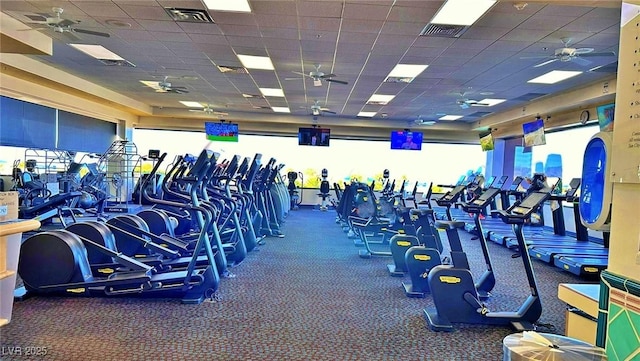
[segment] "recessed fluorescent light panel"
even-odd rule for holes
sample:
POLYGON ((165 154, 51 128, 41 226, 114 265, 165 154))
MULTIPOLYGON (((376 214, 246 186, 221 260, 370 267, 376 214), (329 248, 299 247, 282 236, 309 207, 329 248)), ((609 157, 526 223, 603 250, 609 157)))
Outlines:
POLYGON ((264 96, 280 97, 284 97, 284 93, 282 89, 276 88, 259 88, 259 89, 264 96))
POLYGON ((251 12, 251 9, 249 5, 248 0, 203 0, 206 7, 210 10, 220 11, 237 12, 251 12))
POLYGON ((157 81, 150 81, 140 80, 141 83, 147 86, 156 90, 160 90, 159 82, 157 81))
POLYGON ((97 59, 106 60, 125 60, 125 59, 107 49, 100 45, 82 44, 69 44, 69 45, 82 52, 88 55, 97 59))
POLYGON ((441 120, 453 121, 461 118, 464 116, 458 115, 446 115, 438 119, 441 120))
POLYGON ((197 108, 203 108, 203 106, 201 103, 193 101, 181 101, 179 102, 188 107, 197 108))
POLYGON ((372 117, 376 115, 376 112, 368 112, 362 111, 357 114, 358 117, 372 117))
POLYGON ((550 84, 554 84, 578 75, 582 73, 581 71, 566 71, 554 70, 536 78, 529 80, 528 83, 550 84))
POLYGON ((395 97, 395 95, 374 94, 373 94, 367 102, 367 104, 384 105, 385 105, 395 97))
POLYGON ((479 100, 477 103, 473 104, 470 105, 474 106, 484 106, 488 107, 496 105, 502 103, 506 101, 506 99, 484 98, 486 99, 479 100))
POLYGON ((472 25, 494 5, 496 1, 492 0, 448 0, 442 6, 431 21, 434 24, 439 24, 468 26, 472 25))
POLYGON ((290 113, 290 109, 287 107, 271 107, 274 112, 281 113, 290 113))
POLYGON ((392 70, 389 74, 385 80, 385 82, 402 82, 409 83, 412 81, 428 67, 428 65, 406 64, 397 64, 392 70))
POLYGON ((245 68, 250 69, 270 70, 274 70, 273 63, 269 57, 261 56, 244 55, 238 54, 237 56, 240 61, 245 68))

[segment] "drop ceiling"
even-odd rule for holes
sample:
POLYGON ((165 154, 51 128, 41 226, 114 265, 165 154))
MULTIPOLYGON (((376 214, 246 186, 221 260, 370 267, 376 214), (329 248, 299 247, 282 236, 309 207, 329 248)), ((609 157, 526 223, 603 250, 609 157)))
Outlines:
POLYGON ((37 15, 52 14, 52 7, 64 8, 63 18, 79 21, 74 27, 108 33, 109 38, 78 33, 76 40, 47 28, 38 31, 53 38, 53 55, 30 55, 36 60, 149 106, 152 111, 144 116, 147 126, 190 128, 189 119, 200 121, 208 115, 191 111, 179 101, 195 101, 227 114, 227 119, 241 123, 246 120, 276 129, 278 124, 341 124, 357 135, 357 129, 377 124, 384 128, 426 127, 421 121, 436 120, 435 128, 457 125, 459 129, 469 129, 481 119, 526 105, 533 101, 615 76, 617 56, 588 57, 589 62, 559 61, 537 67, 545 59, 532 57, 550 56, 568 40, 571 48, 593 48, 595 52, 618 52, 620 17, 619 2, 574 1, 524 2, 500 1, 481 18, 457 37, 420 35, 444 1, 368 0, 282 1, 250 0, 251 13, 208 11, 202 1, 182 0, 42 1, 1 0, 0 10, 30 27, 39 27, 37 15), (127 66, 107 65, 71 47, 68 43, 99 44, 127 60, 127 66), (429 66, 411 82, 384 82, 396 64, 421 64, 429 66), (580 75, 553 85, 527 83, 531 79, 552 70, 583 71, 580 75), (244 69, 236 54, 270 57, 275 70, 244 69), (165 76, 173 86, 184 87, 189 93, 159 93, 139 81, 162 81, 165 76), (311 73, 319 63, 321 71, 349 84, 322 81, 320 86, 315 86, 312 78, 298 75, 311 73), (191 12, 209 15, 213 22, 176 21, 170 14, 191 12), (366 104, 373 94, 394 95, 387 104, 366 104), (262 97, 259 88, 281 88, 285 97, 262 97), (491 107, 471 105, 486 98, 507 100, 491 107), (324 113, 314 118, 311 107, 317 101, 321 107, 337 114, 324 113), (457 121, 438 121, 443 115, 462 115, 457 121), (273 113, 272 107, 288 107, 290 114, 273 113), (372 118, 357 117, 360 112, 376 113, 372 118), (604 71, 589 71, 599 67, 604 71))

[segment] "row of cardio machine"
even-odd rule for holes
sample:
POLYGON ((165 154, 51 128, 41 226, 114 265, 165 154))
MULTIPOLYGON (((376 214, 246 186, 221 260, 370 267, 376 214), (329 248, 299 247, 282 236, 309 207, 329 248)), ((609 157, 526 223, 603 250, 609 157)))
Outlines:
MULTIPOLYGON (((93 296, 129 296, 181 298, 184 303, 198 304, 216 295, 221 278, 234 277, 229 268, 242 262, 250 251, 257 249, 266 236, 283 237, 280 227, 288 211, 288 194, 279 174, 281 167, 273 158, 262 166, 260 154, 243 160, 238 156, 220 163, 217 153, 204 149, 198 157, 180 156, 168 167, 162 183, 162 198, 154 198, 150 185, 143 183, 140 187, 143 196, 152 206, 134 214, 117 215, 106 221, 92 220, 73 223, 64 229, 40 232, 24 240, 21 247, 18 271, 24 285, 14 293, 18 299, 33 295, 93 296)), ((154 179, 167 154, 162 154, 145 182, 154 179)))
MULTIPOLYGON (((467 257, 457 232, 465 227, 465 222, 456 220, 451 216, 450 207, 460 201, 461 189, 466 189, 468 185, 459 185, 436 201, 445 208, 446 220, 435 220, 428 193, 423 204, 415 202, 413 207, 407 207, 400 194, 391 195, 396 198, 396 217, 392 219, 383 217, 379 201, 369 185, 361 183, 353 183, 345 187, 339 205, 345 213, 338 216, 339 223, 356 238, 356 246, 364 247, 359 252, 360 257, 385 256, 392 257, 394 263, 387 266, 391 276, 409 275, 410 281, 402 283, 407 297, 424 297, 430 293, 435 305, 424 310, 424 315, 431 329, 435 331, 452 331, 455 323, 498 325, 510 325, 517 330, 533 329, 543 311, 523 229, 533 213, 550 198, 553 187, 534 188, 518 203, 495 212, 496 217, 513 230, 531 293, 516 311, 492 311, 483 303, 490 295, 496 281, 484 231, 480 232, 479 240, 487 268, 479 278, 475 279, 470 271, 467 257), (446 230, 450 253, 446 258, 444 252, 437 228, 446 230)), ((481 214, 493 204, 502 187, 490 187, 468 202, 458 204, 466 213, 473 214, 475 227, 482 229, 481 214)))
MULTIPOLYGON (((550 221, 544 218, 542 207, 534 213, 534 220, 526 222, 523 231, 526 237, 526 245, 532 258, 555 266, 563 270, 585 278, 595 278, 608 266, 609 231, 602 232, 603 239, 601 241, 589 236, 581 210, 580 196, 581 178, 573 178, 564 193, 558 193, 556 187, 545 204, 549 205, 551 211, 545 213, 551 217, 550 221), (567 232, 564 211, 564 201, 570 205, 574 232, 567 232)), ((452 203, 442 203, 441 216, 466 221, 465 229, 477 235, 481 233, 489 240, 512 249, 519 248, 517 238, 511 227, 504 224, 495 214, 490 213, 497 208, 508 209, 512 203, 519 203, 527 193, 529 182, 518 176, 509 183, 507 175, 499 178, 491 177, 487 180, 487 190, 495 190, 499 203, 493 200, 483 212, 486 216, 480 225, 469 221, 469 213, 452 203)), ((461 199, 478 187, 474 182, 469 180, 457 185, 447 194, 452 198, 461 199)), ((535 188, 537 182, 558 183, 559 179, 548 179, 539 173, 530 180, 535 188)))

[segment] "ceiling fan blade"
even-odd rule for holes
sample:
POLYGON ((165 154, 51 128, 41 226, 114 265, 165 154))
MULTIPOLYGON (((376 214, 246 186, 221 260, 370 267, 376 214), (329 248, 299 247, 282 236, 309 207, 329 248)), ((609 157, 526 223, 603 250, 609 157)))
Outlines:
POLYGON ((319 77, 321 78, 328 79, 328 78, 332 78, 338 76, 335 74, 325 74, 319 77))
POLYGON ((572 60, 575 63, 582 66, 587 66, 591 64, 592 62, 588 60, 584 59, 583 59, 580 57, 573 57, 572 60))
POLYGON ((214 111, 213 114, 216 115, 223 116, 227 116, 230 114, 225 112, 220 112, 214 111))
POLYGON ((46 25, 28 24, 33 27, 32 28, 26 29, 16 29, 16 31, 38 31, 49 28, 50 27, 46 25))
POLYGON ((610 52, 604 52, 590 53, 580 54, 579 57, 593 57, 612 56, 616 56, 616 53, 612 51, 610 52))
POLYGON ((326 78, 328 79, 323 79, 328 82, 332 82, 346 85, 349 83, 346 81, 334 79, 332 79, 326 78))
POLYGON ((78 33, 86 34, 103 37, 110 37, 110 34, 102 32, 93 31, 89 30, 76 28, 72 28, 72 31, 78 33))
POLYGON ((81 40, 80 38, 76 36, 70 31, 66 31, 62 32, 63 36, 68 40, 72 42, 77 42, 81 40))
POLYGON ((328 110, 322 110, 322 112, 332 114, 338 114, 334 111, 328 110))
POLYGON ((534 68, 543 66, 554 62, 558 60, 558 58, 553 58, 555 59, 551 59, 546 61, 533 66, 534 68))
POLYGON ((549 56, 545 55, 546 56, 531 56, 521 57, 518 59, 540 59, 553 58, 553 56, 549 56))
POLYGON ((295 71, 292 71, 292 73, 300 75, 304 77, 310 77, 310 75, 308 75, 308 74, 295 71))
POLYGON ((578 48, 574 50, 574 54, 579 54, 581 55, 591 53, 596 49, 593 48, 578 48))

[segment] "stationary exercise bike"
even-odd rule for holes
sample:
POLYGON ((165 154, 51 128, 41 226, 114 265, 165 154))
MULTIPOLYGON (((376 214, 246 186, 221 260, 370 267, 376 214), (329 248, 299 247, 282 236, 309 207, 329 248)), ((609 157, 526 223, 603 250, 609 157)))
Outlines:
POLYGON ((428 280, 435 307, 424 310, 424 314, 431 330, 438 331, 453 331, 453 323, 463 323, 497 325, 510 325, 517 330, 528 330, 533 329, 533 325, 539 318, 542 312, 542 308, 532 264, 525 241, 522 227, 529 218, 550 196, 550 192, 554 187, 551 187, 531 192, 522 202, 507 209, 494 212, 506 223, 512 225, 519 245, 519 251, 524 267, 530 290, 530 294, 516 312, 500 312, 490 311, 480 300, 471 272, 467 269, 451 266, 436 266, 429 272, 428 280))

